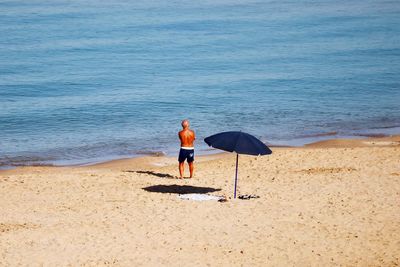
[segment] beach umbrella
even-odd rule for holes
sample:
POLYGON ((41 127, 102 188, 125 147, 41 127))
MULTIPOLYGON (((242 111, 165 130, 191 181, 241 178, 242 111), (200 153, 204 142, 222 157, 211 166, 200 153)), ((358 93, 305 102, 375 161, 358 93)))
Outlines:
POLYGON ((239 154, 254 155, 254 156, 265 155, 271 154, 272 152, 265 144, 255 137, 247 133, 239 131, 227 131, 229 132, 224 132, 213 135, 206 138, 204 140, 209 146, 226 151, 231 152, 237 152, 236 161, 236 167, 234 189, 234 198, 236 198, 236 193, 238 174, 238 166, 239 154))

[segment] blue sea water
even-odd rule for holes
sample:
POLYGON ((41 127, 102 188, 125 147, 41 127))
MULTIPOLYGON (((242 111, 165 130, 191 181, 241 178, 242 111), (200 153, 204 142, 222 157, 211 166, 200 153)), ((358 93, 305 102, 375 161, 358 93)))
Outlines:
POLYGON ((271 144, 301 144, 322 138, 386 133, 395 134, 400 132, 400 2, 387 0, 306 1, 302 0, 284 1, 230 1, 224 0, 182 1, 0 1, 0 166, 34 164, 72 164, 161 152, 175 156, 178 145, 177 134, 182 119, 189 118, 198 136, 198 150, 203 153, 207 149, 202 139, 211 134, 227 130, 244 130, 271 144))

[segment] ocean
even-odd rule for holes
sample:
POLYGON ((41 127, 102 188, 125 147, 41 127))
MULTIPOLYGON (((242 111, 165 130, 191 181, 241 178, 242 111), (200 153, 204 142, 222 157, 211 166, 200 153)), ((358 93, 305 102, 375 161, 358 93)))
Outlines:
POLYGON ((236 1, 218 0, 208 1, 0 1, 0 167, 51 164, 59 165, 84 164, 112 159, 153 154, 177 155, 179 145, 177 134, 182 119, 188 118, 197 135, 197 154, 210 152, 203 140, 207 136, 221 131, 240 130, 253 134, 268 144, 277 145, 298 145, 329 138, 363 136, 400 133, 400 1, 347 0, 343 1, 236 1))

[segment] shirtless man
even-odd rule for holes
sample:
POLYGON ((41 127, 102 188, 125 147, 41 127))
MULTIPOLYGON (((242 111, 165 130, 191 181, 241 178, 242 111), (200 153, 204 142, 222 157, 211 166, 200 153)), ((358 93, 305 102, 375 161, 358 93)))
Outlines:
POLYGON ((179 133, 179 137, 181 144, 181 146, 178 160, 179 162, 179 168, 180 178, 183 178, 184 170, 184 161, 187 160, 189 166, 190 174, 190 178, 194 177, 193 176, 194 170, 194 146, 195 134, 193 130, 189 129, 190 125, 188 120, 183 120, 181 124, 183 129, 179 133))

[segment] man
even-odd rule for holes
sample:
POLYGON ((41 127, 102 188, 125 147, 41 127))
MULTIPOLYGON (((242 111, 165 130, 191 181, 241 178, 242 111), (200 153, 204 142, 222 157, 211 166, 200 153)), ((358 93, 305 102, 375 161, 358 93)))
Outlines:
POLYGON ((181 124, 183 129, 179 133, 179 137, 181 144, 181 146, 178 160, 179 162, 179 168, 180 178, 183 178, 184 170, 184 163, 186 159, 187 161, 189 166, 190 174, 190 178, 194 177, 193 176, 194 170, 194 146, 195 134, 193 130, 189 129, 190 125, 188 120, 183 120, 181 124))

